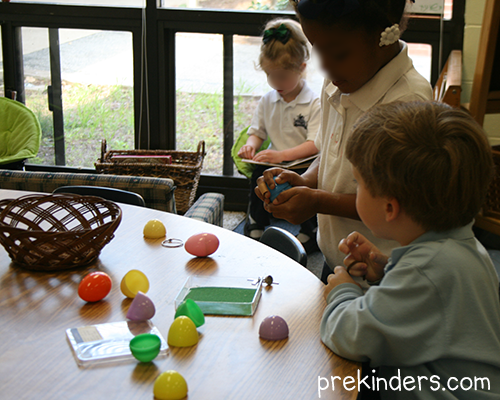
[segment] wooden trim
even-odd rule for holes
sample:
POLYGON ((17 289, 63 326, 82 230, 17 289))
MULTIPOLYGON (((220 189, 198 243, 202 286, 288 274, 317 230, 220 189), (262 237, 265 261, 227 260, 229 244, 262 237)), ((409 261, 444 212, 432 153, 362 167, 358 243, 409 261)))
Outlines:
POLYGON ((484 116, 487 111, 487 101, 494 61, 500 23, 500 1, 491 0, 487 0, 485 6, 477 59, 473 81, 469 110, 472 115, 481 126, 484 121, 484 116))
POLYGON ((500 235, 500 220, 491 217, 487 217, 480 215, 478 215, 477 217, 476 215, 475 226, 490 232, 497 235, 500 235))
POLYGON ((460 107, 462 71, 462 52, 459 50, 453 50, 450 55, 446 63, 434 88, 434 100, 445 103, 457 108, 460 107))

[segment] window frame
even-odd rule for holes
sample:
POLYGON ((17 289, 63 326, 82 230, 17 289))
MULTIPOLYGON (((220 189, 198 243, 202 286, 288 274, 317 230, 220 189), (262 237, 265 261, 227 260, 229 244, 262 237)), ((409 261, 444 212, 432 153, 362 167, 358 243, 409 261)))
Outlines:
MULTIPOLYGON (((16 90, 19 101, 24 102, 24 75, 22 57, 21 27, 84 29, 127 31, 132 33, 132 44, 134 57, 134 96, 135 148, 174 149, 176 141, 175 33, 181 32, 223 34, 223 88, 223 141, 224 155, 222 176, 202 176, 199 188, 198 195, 215 190, 226 194, 226 209, 246 209, 248 185, 245 179, 233 176, 233 165, 230 153, 234 138, 233 119, 234 115, 233 98, 233 35, 259 36, 267 20, 277 17, 295 17, 294 12, 280 12, 158 8, 158 0, 146 0, 146 8, 65 5, 32 3, 0 3, 0 23, 1 27, 5 94, 16 90), (141 72, 141 57, 143 53, 142 22, 145 18, 145 52, 147 56, 146 69, 141 72), (141 100, 141 83, 147 74, 148 85, 141 100), (149 116, 149 123, 144 117, 139 127, 141 113, 149 116)), ((442 64, 452 50, 463 48, 465 0, 454 0, 452 18, 441 21, 439 17, 427 16, 410 17, 408 28, 402 38, 408 42, 430 44, 432 48, 431 84, 436 81, 440 72, 439 59, 440 30, 442 26, 442 64)), ((28 165, 27 169, 40 170, 96 171, 90 169, 78 169, 66 167, 28 165)))

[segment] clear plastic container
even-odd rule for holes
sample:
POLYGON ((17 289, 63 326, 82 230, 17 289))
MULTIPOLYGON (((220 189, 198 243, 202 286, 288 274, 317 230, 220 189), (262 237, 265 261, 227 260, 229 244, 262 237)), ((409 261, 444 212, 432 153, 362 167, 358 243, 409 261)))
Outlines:
POLYGON ((253 315, 258 305, 261 296, 262 288, 262 281, 260 278, 252 279, 236 277, 213 277, 209 276, 193 275, 187 279, 184 285, 175 299, 175 304, 176 310, 185 299, 190 298, 197 303, 204 314, 221 315, 230 315, 249 316, 253 315))
POLYGON ((66 334, 69 342, 73 350, 78 365, 82 366, 86 366, 98 363, 122 361, 127 360, 136 360, 131 353, 129 345, 131 339, 140 334, 147 333, 151 333, 157 335, 161 341, 160 351, 157 357, 165 356, 168 352, 168 345, 157 328, 149 321, 134 322, 132 321, 117 322, 67 329, 66 334))

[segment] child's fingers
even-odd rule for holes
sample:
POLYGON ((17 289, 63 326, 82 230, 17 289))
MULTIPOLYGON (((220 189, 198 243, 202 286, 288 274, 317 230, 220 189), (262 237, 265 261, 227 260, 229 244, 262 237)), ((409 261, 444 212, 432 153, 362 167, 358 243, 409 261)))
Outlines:
POLYGON ((257 196, 263 201, 265 205, 270 203, 270 192, 262 177, 260 177, 257 181, 257 185, 254 190, 257 196))
POLYGON ((245 145, 240 150, 238 154, 238 156, 244 159, 252 159, 252 151, 250 150, 254 149, 250 147, 245 145))
MULTIPOLYGON (((357 282, 353 281, 351 275, 349 274, 347 269, 341 266, 337 266, 334 270, 334 275, 335 273, 333 280, 340 284, 341 283, 345 283, 349 282, 350 283, 354 283, 360 287, 361 287, 357 282)), ((328 279, 329 284, 330 283, 330 279, 328 279)))
POLYGON ((370 260, 376 263, 381 265, 385 265, 387 262, 388 261, 388 257, 385 255, 381 253, 373 252, 372 251, 369 255, 370 260))
POLYGON ((276 205, 282 204, 286 202, 291 198, 299 193, 300 193, 300 187, 293 187, 291 188, 286 190, 282 192, 276 197, 272 203, 276 205))
POLYGON ((339 251, 340 251, 345 254, 347 254, 349 253, 349 249, 346 243, 346 239, 344 238, 339 242, 338 247, 339 251))
POLYGON ((346 270, 352 276, 361 277, 366 275, 367 273, 367 264, 363 262, 359 261, 354 261, 349 264, 346 270))
POLYGON ((346 245, 350 247, 360 242, 360 238, 363 238, 363 236, 356 231, 355 231, 351 233, 350 233, 345 240, 346 240, 346 245))
MULTIPOLYGON (((264 202, 264 203, 269 202, 269 200, 267 196, 266 198, 266 193, 270 193, 268 191, 263 193, 261 188, 258 186, 254 188, 254 191, 258 198, 264 202)), ((267 187, 266 188, 267 190, 267 187)))
POLYGON ((348 273, 345 267, 341 266, 336 266, 334 269, 334 274, 338 276, 336 277, 339 277, 345 274, 346 275, 348 275, 348 273))
POLYGON ((267 158, 265 154, 262 153, 264 152, 258 152, 253 159, 256 161, 261 162, 266 162, 267 160, 267 158))
MULTIPOLYGON (((264 183, 268 185, 271 190, 275 188, 275 184, 274 177, 280 175, 283 171, 283 169, 279 168, 271 168, 263 172, 264 183)), ((267 187, 266 190, 268 190, 267 187)))
POLYGON ((328 275, 327 279, 327 283, 330 283, 335 280, 336 271, 334 271, 334 273, 328 275))

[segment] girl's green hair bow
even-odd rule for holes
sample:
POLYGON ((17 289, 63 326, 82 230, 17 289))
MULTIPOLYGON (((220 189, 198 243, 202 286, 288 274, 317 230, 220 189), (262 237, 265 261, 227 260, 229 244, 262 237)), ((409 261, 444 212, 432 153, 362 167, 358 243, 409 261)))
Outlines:
POLYGON ((279 40, 281 43, 286 44, 289 39, 291 35, 291 33, 289 29, 283 24, 282 24, 277 28, 273 28, 264 31, 263 39, 263 43, 266 44, 272 40, 272 39, 279 40))

